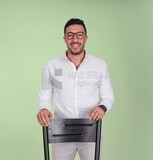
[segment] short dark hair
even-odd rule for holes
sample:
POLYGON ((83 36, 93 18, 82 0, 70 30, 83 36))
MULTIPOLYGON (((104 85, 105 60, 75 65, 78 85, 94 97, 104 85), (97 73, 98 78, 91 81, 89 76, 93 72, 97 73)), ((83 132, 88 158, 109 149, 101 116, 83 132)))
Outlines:
POLYGON ((84 27, 85 33, 86 34, 87 34, 87 30, 83 20, 76 18, 70 18, 72 19, 68 20, 64 27, 64 35, 66 32, 66 28, 71 25, 76 25, 74 24, 82 25, 84 27))

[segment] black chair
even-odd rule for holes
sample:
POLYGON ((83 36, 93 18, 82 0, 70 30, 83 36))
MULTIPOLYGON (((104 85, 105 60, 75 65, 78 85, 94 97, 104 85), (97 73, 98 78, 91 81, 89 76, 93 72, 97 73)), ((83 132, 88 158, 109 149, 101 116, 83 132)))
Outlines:
POLYGON ((100 153, 101 135, 101 125, 102 121, 101 120, 97 121, 92 121, 88 119, 53 119, 50 123, 48 127, 43 127, 43 134, 44 152, 44 160, 50 160, 49 151, 49 143, 68 142, 95 142, 95 156, 94 160, 99 160, 100 158, 100 153))

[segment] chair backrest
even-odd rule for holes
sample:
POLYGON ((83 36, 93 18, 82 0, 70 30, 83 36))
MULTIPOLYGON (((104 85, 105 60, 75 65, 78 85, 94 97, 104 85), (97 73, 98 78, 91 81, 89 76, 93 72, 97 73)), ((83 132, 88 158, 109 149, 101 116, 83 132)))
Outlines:
POLYGON ((100 156, 100 151, 101 133, 101 120, 97 121, 92 121, 88 119, 53 119, 50 123, 48 127, 43 127, 43 132, 44 150, 44 156, 45 160, 50 160, 49 153, 49 143, 54 143, 75 142, 95 142, 95 159, 93 160, 99 160, 100 156))

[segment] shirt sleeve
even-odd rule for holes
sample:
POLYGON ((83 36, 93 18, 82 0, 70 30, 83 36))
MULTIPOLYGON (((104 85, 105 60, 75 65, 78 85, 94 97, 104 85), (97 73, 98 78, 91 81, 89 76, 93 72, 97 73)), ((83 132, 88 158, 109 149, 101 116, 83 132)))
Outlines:
POLYGON ((107 109, 108 112, 112 107, 112 105, 114 101, 114 95, 111 83, 110 75, 108 69, 108 68, 105 62, 103 64, 102 74, 101 83, 99 88, 100 98, 101 102, 100 100, 100 105, 104 105, 107 109))
POLYGON ((44 108, 50 110, 51 102, 53 96, 54 88, 53 88, 51 76, 48 65, 47 64, 43 67, 42 72, 42 83, 41 88, 39 94, 39 104, 38 106, 39 110, 44 109, 44 108))

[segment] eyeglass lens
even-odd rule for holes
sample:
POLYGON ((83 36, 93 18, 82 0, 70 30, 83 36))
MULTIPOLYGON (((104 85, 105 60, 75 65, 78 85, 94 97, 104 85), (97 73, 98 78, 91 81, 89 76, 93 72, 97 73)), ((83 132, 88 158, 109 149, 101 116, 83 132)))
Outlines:
POLYGON ((80 32, 72 33, 74 32, 69 32, 67 33, 66 34, 66 38, 69 39, 73 39, 76 34, 76 36, 79 40, 80 39, 84 38, 85 35, 84 32, 80 32))

